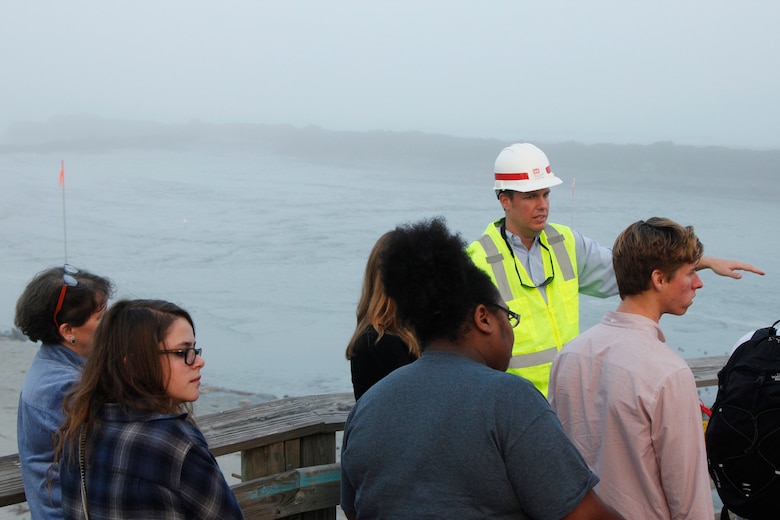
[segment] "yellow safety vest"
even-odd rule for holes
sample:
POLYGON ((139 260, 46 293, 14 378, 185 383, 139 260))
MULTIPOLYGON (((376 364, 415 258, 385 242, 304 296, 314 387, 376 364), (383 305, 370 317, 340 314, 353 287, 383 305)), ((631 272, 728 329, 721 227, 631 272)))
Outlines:
POLYGON ((550 255, 542 255, 545 276, 554 278, 545 286, 547 299, 546 303, 539 288, 522 286, 518 273, 527 281, 532 280, 521 263, 516 261, 500 231, 504 218, 488 226, 483 236, 469 246, 467 251, 474 263, 491 277, 509 308, 521 315, 521 322, 514 330, 513 356, 508 371, 530 380, 546 397, 548 388, 551 363, 562 346, 579 334, 579 288, 574 237, 569 227, 556 224, 548 224, 540 236, 541 244, 548 248, 550 255))

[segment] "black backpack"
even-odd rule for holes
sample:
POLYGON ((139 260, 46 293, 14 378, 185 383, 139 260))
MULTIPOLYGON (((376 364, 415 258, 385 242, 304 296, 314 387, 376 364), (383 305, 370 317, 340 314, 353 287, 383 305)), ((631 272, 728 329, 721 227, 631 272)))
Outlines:
POLYGON ((709 472, 724 506, 721 518, 728 518, 727 509, 749 520, 777 520, 780 516, 780 338, 775 327, 780 319, 770 327, 759 329, 735 350, 718 374, 718 390, 705 436, 709 472))

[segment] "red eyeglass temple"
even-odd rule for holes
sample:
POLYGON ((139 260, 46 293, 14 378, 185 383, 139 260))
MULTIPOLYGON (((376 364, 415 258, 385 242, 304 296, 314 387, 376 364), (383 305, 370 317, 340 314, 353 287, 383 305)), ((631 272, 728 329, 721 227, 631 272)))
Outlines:
POLYGON ((53 319, 55 324, 59 329, 59 324, 57 321, 57 316, 60 311, 62 307, 67 288, 67 284, 63 284, 59 298, 54 312, 53 319))

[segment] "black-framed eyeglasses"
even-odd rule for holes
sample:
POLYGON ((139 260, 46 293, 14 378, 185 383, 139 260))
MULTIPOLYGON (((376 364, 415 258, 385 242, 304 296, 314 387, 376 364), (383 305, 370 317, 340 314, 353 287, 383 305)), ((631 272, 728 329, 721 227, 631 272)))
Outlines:
POLYGON ((517 313, 499 304, 493 303, 489 303, 488 305, 492 306, 504 311, 507 315, 510 324, 513 329, 518 326, 520 322, 521 316, 517 313))
POLYGON ((184 360, 185 364, 190 366, 194 364, 197 356, 201 355, 202 351, 202 348, 189 347, 182 349, 172 349, 160 350, 160 355, 167 354, 171 354, 176 355, 184 360))
POLYGON ((68 287, 74 287, 78 285, 78 280, 73 276, 79 272, 76 268, 66 263, 63 268, 63 284, 53 316, 54 322, 58 329, 60 325, 57 320, 57 317, 62 308, 66 292, 68 287))

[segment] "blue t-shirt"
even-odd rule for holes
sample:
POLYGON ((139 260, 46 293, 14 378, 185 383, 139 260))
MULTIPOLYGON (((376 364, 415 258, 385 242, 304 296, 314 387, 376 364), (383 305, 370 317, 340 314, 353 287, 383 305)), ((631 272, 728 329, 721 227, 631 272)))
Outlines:
POLYGON ((497 371, 461 356, 440 352, 425 352, 417 362, 398 369, 371 388, 355 405, 345 427, 341 460, 342 468, 341 505, 346 512, 362 518, 511 518, 558 519, 570 514, 598 481, 564 433, 557 418, 542 395, 527 381, 514 375, 497 371))

